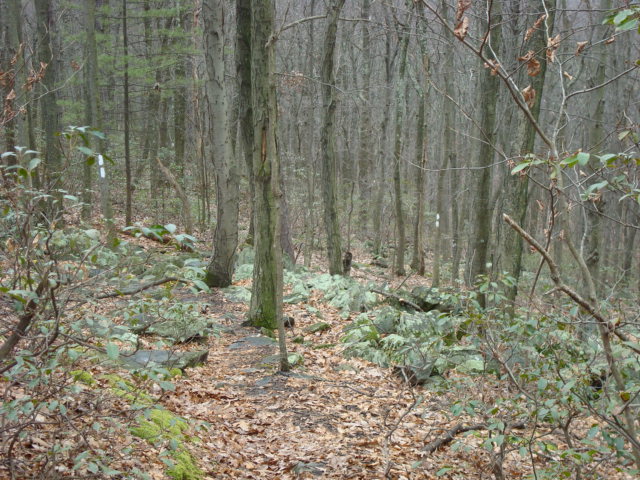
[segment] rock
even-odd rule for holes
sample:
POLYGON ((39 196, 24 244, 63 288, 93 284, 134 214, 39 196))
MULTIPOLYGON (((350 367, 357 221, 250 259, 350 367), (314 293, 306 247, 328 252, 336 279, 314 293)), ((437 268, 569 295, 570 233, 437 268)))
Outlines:
POLYGON ((151 334, 166 338, 178 343, 185 343, 195 341, 203 341, 207 339, 212 329, 211 322, 202 317, 196 318, 195 320, 188 322, 171 319, 157 319, 145 313, 140 313, 132 316, 130 320, 132 324, 131 329, 134 333, 141 334, 151 334))
POLYGON ((276 345, 277 342, 273 339, 269 337, 261 336, 257 337, 246 337, 241 339, 233 343, 227 348, 231 350, 248 349, 253 347, 270 346, 276 345))
POLYGON ((159 366, 164 367, 168 369, 175 368, 182 370, 200 365, 207 362, 209 350, 186 352, 181 352, 166 350, 138 350, 130 356, 122 355, 122 360, 124 364, 132 368, 159 366))
POLYGON ((436 289, 422 286, 418 286, 411 290, 411 296, 413 297, 413 301, 425 312, 427 312, 436 309, 440 306, 442 299, 438 290, 436 289))
POLYGON ((313 334, 314 333, 322 332, 330 329, 331 327, 328 323, 324 322, 319 322, 304 328, 304 332, 313 334))
POLYGON ((293 472, 299 475, 306 473, 310 473, 314 476, 321 476, 325 474, 326 470, 326 464, 321 462, 312 462, 308 463, 300 462, 293 467, 293 472))
POLYGON ((411 366, 395 366, 392 371, 405 382, 412 386, 424 385, 434 373, 433 365, 421 367, 411 366))

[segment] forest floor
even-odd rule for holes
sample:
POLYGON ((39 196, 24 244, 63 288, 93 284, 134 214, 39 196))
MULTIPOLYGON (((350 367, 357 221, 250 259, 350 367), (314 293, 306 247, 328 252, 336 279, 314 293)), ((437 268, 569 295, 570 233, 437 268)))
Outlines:
MULTIPOLYGON (((156 384, 149 389, 155 404, 186 420, 188 436, 194 440, 184 443, 207 479, 305 479, 309 478, 362 479, 384 478, 397 479, 493 479, 496 469, 492 454, 480 445, 484 439, 473 430, 453 435, 455 440, 432 451, 433 442, 446 437, 448 431, 458 426, 479 425, 483 419, 451 414, 451 407, 461 398, 488 403, 509 385, 485 376, 474 379, 461 375, 460 390, 434 391, 424 387, 411 387, 390 370, 360 359, 344 357, 341 338, 351 319, 343 319, 335 308, 323 303, 314 295, 307 303, 318 309, 330 329, 311 334, 304 329, 320 321, 300 305, 285 305, 285 314, 295 319, 295 327, 287 329, 288 352, 301 355, 304 362, 285 374, 277 370, 277 344, 266 342, 256 329, 242 326, 248 305, 229 301, 220 290, 198 294, 198 302, 208 305, 202 314, 222 326, 221 335, 208 337, 206 346, 197 343, 180 345, 180 349, 209 350, 207 363, 172 379, 175 389, 163 392, 156 384), (304 344, 292 342, 294 337, 304 335, 304 344)), ((168 447, 169 439, 151 444, 130 434, 138 413, 131 409, 131 399, 112 394, 105 379, 115 371, 106 364, 92 364, 81 367, 98 380, 97 385, 83 385, 83 393, 77 396, 75 410, 95 409, 87 420, 118 418, 125 420, 108 432, 88 439, 92 449, 113 453, 111 467, 124 473, 136 468, 155 479, 167 478, 167 466, 162 460, 168 447), (94 401, 99 389, 101 402, 94 401), (127 446, 126 454, 117 454, 127 446)), ((522 458, 515 449, 507 452, 502 463, 504 479, 530 478, 536 465, 543 466, 550 459, 539 456, 522 458)), ((35 435, 15 447, 15 455, 25 460, 47 447, 47 439, 35 435)), ((608 466, 588 474, 584 478, 628 478, 608 466)), ((545 432, 538 427, 538 431, 519 434, 551 438, 562 444, 559 432, 545 432)), ((105 299, 94 309, 108 311, 118 299, 105 299)), ((56 467, 61 477, 72 473, 70 467, 56 467)), ((153 243, 142 239, 133 239, 148 248, 156 248, 153 243)), ((411 287, 426 280, 412 277, 407 282, 411 287)), ((355 269, 354 274, 358 280, 365 280, 365 273, 355 269)), ((404 279, 388 279, 389 284, 398 284, 404 279)), ((460 374, 451 371, 449 381, 460 374)), ((75 442, 73 433, 69 433, 69 442, 75 442)), ((249 280, 238 283, 247 287, 249 280)))

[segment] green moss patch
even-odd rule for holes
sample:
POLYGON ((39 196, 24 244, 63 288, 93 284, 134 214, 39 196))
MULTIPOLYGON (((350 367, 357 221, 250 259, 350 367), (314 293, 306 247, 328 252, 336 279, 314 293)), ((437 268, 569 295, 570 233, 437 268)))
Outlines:
POLYGON ((83 370, 76 370, 70 372, 72 377, 75 382, 79 382, 89 386, 93 386, 96 382, 91 373, 83 370))
POLYGON ((166 473, 171 478, 177 480, 199 480, 204 478, 204 474, 193 455, 184 448, 183 443, 189 439, 184 433, 188 428, 187 422, 181 418, 164 409, 154 408, 145 415, 139 416, 137 420, 138 425, 130 429, 132 434, 153 444, 167 443, 172 447, 168 452, 169 458, 167 462, 168 468, 166 473))

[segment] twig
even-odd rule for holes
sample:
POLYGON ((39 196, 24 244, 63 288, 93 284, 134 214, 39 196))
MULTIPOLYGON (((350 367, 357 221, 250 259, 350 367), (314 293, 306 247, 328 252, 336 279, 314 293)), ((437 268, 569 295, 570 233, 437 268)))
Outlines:
POLYGON ((416 310, 416 311, 423 312, 424 310, 416 304, 397 295, 392 293, 376 289, 372 289, 371 291, 380 295, 398 300, 401 304, 405 304, 416 310))
POLYGON ((162 284, 174 281, 181 283, 189 283, 184 280, 174 277, 165 277, 165 278, 142 285, 132 290, 124 291, 117 291, 100 295, 95 298, 99 299, 103 299, 117 297, 119 296, 132 295, 156 286, 162 285, 162 284))
MULTIPOLYGON (((485 430, 489 427, 484 422, 479 424, 474 424, 466 426, 462 424, 457 425, 445 432, 445 435, 427 444, 423 449, 426 454, 430 454, 441 447, 450 443, 455 439, 455 436, 461 433, 478 430, 485 430)), ((505 430, 516 429, 523 429, 527 425, 523 422, 507 425, 505 430)))

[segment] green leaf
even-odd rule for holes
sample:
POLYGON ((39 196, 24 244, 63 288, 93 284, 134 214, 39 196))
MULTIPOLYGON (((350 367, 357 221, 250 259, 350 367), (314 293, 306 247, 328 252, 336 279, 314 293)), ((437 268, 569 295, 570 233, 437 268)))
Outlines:
POLYGON ((585 152, 581 152, 577 154, 576 158, 579 165, 584 166, 588 163, 590 158, 590 154, 585 152))
POLYGON ((193 284, 201 290, 202 290, 209 293, 210 289, 203 281, 197 279, 193 279, 193 284))
POLYGON ((544 391, 546 388, 548 384, 548 380, 544 378, 539 378, 537 386, 539 391, 544 391))
POLYGON ((530 165, 529 161, 518 165, 511 170, 511 174, 513 175, 529 167, 530 165))
POLYGON ((94 156, 95 154, 93 150, 87 147, 83 146, 77 146, 76 149, 81 152, 89 156, 94 156))
POLYGON ((175 233, 175 232, 177 229, 176 225, 172 224, 166 224, 165 226, 164 224, 164 229, 171 234, 175 233))
POLYGON ((106 352, 108 356, 111 360, 117 360, 119 356, 119 349, 117 345, 111 342, 109 342, 106 346, 106 352))
POLYGON ((439 477, 444 476, 444 475, 454 469, 452 468, 454 467, 446 466, 442 468, 437 472, 436 471, 436 476, 439 477))
POLYGON ((41 162, 41 159, 36 157, 34 158, 32 158, 29 163, 28 168, 29 171, 33 171, 41 162))

